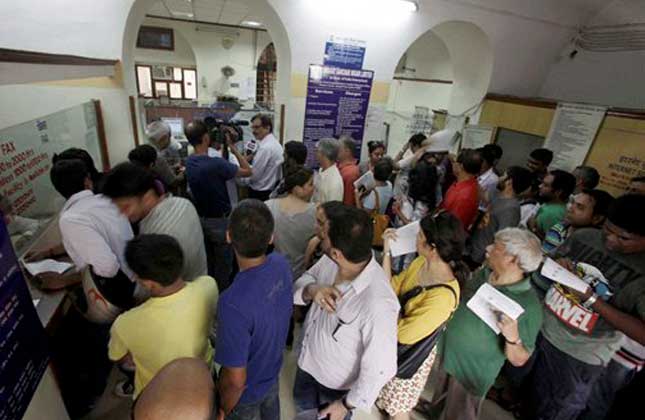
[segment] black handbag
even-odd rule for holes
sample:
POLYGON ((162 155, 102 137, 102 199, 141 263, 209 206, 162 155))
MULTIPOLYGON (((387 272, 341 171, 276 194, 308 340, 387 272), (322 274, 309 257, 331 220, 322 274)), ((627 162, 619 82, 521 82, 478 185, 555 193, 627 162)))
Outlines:
MULTIPOLYGON (((398 343, 397 352, 397 372, 396 377, 403 379, 410 379, 419 369, 437 343, 450 318, 429 335, 412 344, 404 344, 398 343)), ((459 302, 455 291, 452 287, 445 284, 438 284, 424 287, 417 286, 405 293, 399 298, 401 309, 401 315, 404 316, 404 307, 407 302, 421 293, 439 287, 443 287, 449 289, 454 296, 456 303, 453 312, 457 307, 459 302)))

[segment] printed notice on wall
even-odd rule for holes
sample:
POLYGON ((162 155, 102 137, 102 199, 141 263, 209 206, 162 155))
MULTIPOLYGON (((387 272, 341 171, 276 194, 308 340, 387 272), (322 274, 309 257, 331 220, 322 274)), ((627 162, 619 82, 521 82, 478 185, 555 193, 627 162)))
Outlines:
POLYGON ((48 361, 47 340, 45 332, 38 316, 12 246, 4 220, 0 219, 0 420, 20 419, 25 412, 47 366, 48 361))
POLYGON ((332 35, 325 46, 323 65, 358 70, 362 69, 363 65, 366 48, 366 42, 352 38, 340 37, 332 35))
POLYGON ((595 138, 606 111, 606 107, 569 103, 560 103, 557 107, 548 136, 545 141, 544 147, 553 151, 554 159, 550 166, 555 169, 571 171, 583 163, 595 138))
POLYGON ((468 125, 464 127, 461 146, 462 149, 476 149, 491 143, 495 129, 495 127, 475 125, 468 125))
POLYGON ((356 157, 360 156, 367 113, 373 78, 373 72, 365 70, 353 70, 317 65, 311 65, 309 71, 304 127, 304 142, 308 150, 307 164, 313 168, 319 167, 315 155, 315 148, 318 141, 323 138, 330 137, 338 138, 342 135, 349 135, 354 141, 356 145, 356 157))

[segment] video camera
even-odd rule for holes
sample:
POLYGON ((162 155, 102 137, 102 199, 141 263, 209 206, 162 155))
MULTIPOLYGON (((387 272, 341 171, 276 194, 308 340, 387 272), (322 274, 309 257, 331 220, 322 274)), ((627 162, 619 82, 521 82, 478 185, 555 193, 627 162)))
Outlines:
POLYGON ((231 128, 237 135, 234 141, 235 143, 243 141, 243 133, 242 126, 248 126, 250 122, 242 120, 233 120, 235 119, 227 120, 219 119, 212 117, 207 117, 203 120, 208 129, 211 140, 219 143, 226 144, 225 132, 225 128, 231 128))

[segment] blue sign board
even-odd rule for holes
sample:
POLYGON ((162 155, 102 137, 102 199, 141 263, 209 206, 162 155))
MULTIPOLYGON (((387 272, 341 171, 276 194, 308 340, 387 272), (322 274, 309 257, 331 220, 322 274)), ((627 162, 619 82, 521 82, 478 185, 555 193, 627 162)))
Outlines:
POLYGON ((342 135, 349 135, 356 143, 356 152, 359 157, 363 139, 366 117, 371 91, 374 72, 365 70, 354 70, 317 65, 311 65, 309 71, 304 128, 304 143, 308 149, 308 165, 314 169, 318 166, 315 156, 315 146, 320 139, 328 137, 338 138, 342 135))
POLYGON ((365 47, 361 45, 355 45, 351 43, 327 42, 325 46, 324 59, 323 65, 329 66, 352 69, 358 70, 362 69, 365 55, 365 47))
POLYGON ((47 338, 32 301, 31 296, 15 255, 5 223, 0 216, 0 420, 20 419, 25 412, 48 364, 47 338))

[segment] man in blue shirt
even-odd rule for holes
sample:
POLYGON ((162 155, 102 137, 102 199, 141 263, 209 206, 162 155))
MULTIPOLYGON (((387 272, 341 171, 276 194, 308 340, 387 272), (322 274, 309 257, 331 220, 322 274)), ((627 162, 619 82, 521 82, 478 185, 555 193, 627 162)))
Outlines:
POLYGON ((276 253, 266 254, 268 246, 273 240, 274 221, 268 207, 259 200, 249 199, 243 201, 232 211, 226 238, 233 246, 240 270, 230 287, 221 295, 218 305, 218 326, 215 361, 222 366, 218 384, 219 402, 218 419, 273 420, 280 418, 279 387, 278 379, 292 312, 293 298, 292 272, 286 258, 276 253))
POLYGON ((229 198, 226 185, 226 181, 236 177, 247 177, 252 174, 252 170, 246 159, 237 149, 233 143, 235 135, 232 131, 227 130, 225 134, 229 147, 229 151, 233 153, 240 163, 239 167, 220 157, 208 157, 208 150, 210 143, 210 136, 207 128, 203 121, 196 120, 189 123, 185 129, 186 137, 195 150, 194 154, 189 157, 186 162, 186 175, 195 203, 199 216, 207 218, 219 218, 226 217, 231 209, 229 198))

